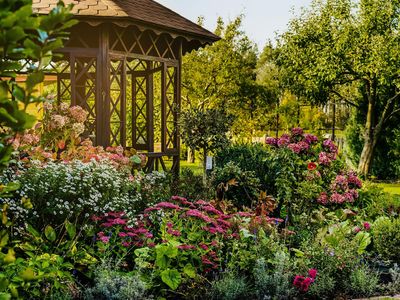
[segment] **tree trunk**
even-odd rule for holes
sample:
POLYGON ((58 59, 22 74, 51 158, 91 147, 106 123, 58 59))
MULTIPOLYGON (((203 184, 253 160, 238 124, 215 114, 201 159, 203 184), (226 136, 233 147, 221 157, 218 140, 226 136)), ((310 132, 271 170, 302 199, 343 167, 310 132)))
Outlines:
POLYGON ((195 151, 194 149, 189 147, 187 150, 187 162, 189 163, 193 163, 191 164, 195 163, 195 151))
POLYGON ((373 160, 373 156, 375 148, 376 142, 376 138, 374 134, 371 135, 373 136, 367 135, 369 136, 365 138, 365 140, 358 167, 358 172, 366 178, 369 174, 370 173, 373 160))

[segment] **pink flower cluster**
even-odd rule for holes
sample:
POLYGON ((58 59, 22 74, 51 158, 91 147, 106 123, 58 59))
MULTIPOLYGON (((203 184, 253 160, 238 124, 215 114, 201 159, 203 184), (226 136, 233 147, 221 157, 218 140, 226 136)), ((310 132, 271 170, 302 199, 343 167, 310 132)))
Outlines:
POLYGON ((319 139, 315 136, 310 134, 304 134, 303 129, 301 128, 293 128, 290 135, 288 134, 284 134, 279 138, 267 137, 265 141, 268 145, 275 147, 282 148, 287 148, 297 154, 306 153, 310 149, 311 145, 315 144, 319 139))
POLYGON ((310 269, 308 272, 308 276, 306 277, 298 275, 296 275, 293 282, 293 286, 297 288, 300 292, 306 293, 309 289, 310 285, 315 281, 317 274, 317 270, 315 269, 310 269))
POLYGON ((340 174, 336 176, 335 180, 331 184, 329 193, 327 192, 322 192, 317 200, 317 202, 323 205, 334 204, 342 204, 347 202, 350 203, 354 202, 359 196, 357 189, 360 189, 362 186, 362 182, 352 170, 346 174, 340 174))

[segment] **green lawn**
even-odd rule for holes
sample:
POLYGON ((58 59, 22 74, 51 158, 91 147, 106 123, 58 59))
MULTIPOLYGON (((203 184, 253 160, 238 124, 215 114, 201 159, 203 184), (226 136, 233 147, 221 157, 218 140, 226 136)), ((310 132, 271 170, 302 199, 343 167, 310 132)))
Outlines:
POLYGON ((384 189, 387 192, 394 194, 399 194, 400 196, 400 183, 378 183, 378 185, 384 189))
MULTIPOLYGON (((191 169, 194 173, 196 175, 202 175, 203 173, 203 169, 202 162, 198 160, 194 164, 190 163, 185 160, 181 160, 180 162, 180 166, 181 170, 181 172, 183 168, 187 168, 191 169)), ((165 166, 166 164, 167 168, 171 168, 172 164, 172 161, 170 160, 165 160, 165 166)))

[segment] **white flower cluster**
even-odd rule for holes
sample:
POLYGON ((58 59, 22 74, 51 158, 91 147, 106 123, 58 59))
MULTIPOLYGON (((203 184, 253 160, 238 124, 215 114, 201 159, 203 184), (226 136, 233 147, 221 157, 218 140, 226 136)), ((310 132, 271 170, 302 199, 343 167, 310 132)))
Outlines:
POLYGON ((14 177, 22 184, 17 193, 17 197, 0 199, 0 203, 9 203, 9 209, 20 224, 33 216, 37 216, 43 221, 63 222, 66 218, 87 218, 94 214, 105 213, 111 211, 123 211, 134 214, 135 203, 141 200, 138 181, 130 181, 127 176, 119 171, 107 161, 98 162, 92 161, 87 163, 78 160, 67 163, 51 162, 43 166, 38 163, 14 177), (30 199, 33 205, 33 210, 28 210, 22 207, 21 201, 23 197, 30 199))

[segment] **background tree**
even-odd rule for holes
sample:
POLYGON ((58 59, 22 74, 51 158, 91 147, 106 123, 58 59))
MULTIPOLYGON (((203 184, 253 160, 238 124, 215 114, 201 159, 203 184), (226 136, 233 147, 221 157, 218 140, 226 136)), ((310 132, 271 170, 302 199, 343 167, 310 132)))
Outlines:
POLYGON ((183 89, 182 93, 183 101, 183 110, 194 109, 204 110, 214 108, 219 108, 236 117, 231 130, 235 136, 242 136, 251 137, 261 124, 260 119, 265 113, 269 98, 264 86, 257 82, 257 49, 241 29, 243 16, 240 16, 226 26, 220 17, 215 32, 222 39, 212 45, 186 55, 183 61, 183 89))
POLYGON ((399 96, 400 54, 399 31, 399 15, 400 3, 396 0, 361 0, 355 3, 350 0, 329 0, 325 1, 314 1, 310 9, 304 10, 302 14, 290 22, 288 31, 281 36, 278 43, 278 51, 277 62, 282 69, 285 86, 298 96, 302 96, 310 102, 320 104, 336 98, 349 104, 361 113, 364 123, 362 152, 359 159, 358 170, 364 175, 368 175, 370 171, 375 149, 384 128, 388 122, 400 112, 399 96))
POLYGON ((183 142, 189 147, 198 150, 202 150, 203 154, 203 164, 204 176, 206 176, 206 158, 208 153, 220 149, 230 143, 229 142, 228 134, 233 122, 233 117, 221 109, 212 108, 206 109, 193 108, 195 109, 188 110, 182 113, 181 120, 181 126, 183 142))

